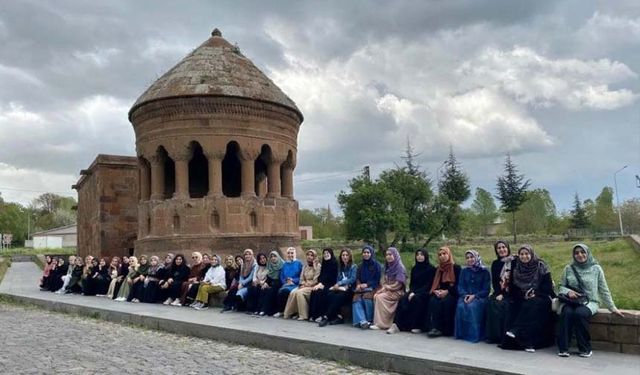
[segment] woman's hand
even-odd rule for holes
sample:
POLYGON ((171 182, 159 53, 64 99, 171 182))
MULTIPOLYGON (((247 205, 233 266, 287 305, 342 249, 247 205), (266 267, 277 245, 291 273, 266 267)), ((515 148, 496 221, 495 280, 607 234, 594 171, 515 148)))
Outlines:
POLYGON ((616 308, 615 309, 611 311, 614 314, 622 318, 625 318, 625 316, 621 311, 616 308))
POLYGON ((576 292, 572 290, 569 290, 569 292, 567 294, 568 297, 572 299, 573 299, 577 298, 581 296, 581 294, 576 292))
POLYGON ((475 298, 475 295, 466 295, 464 298, 464 302, 467 304, 471 303, 475 298))
POLYGON ((415 293, 411 292, 408 297, 408 300, 411 301, 415 295, 415 293))
POLYGON ((496 296, 496 300, 498 301, 502 301, 504 297, 501 293, 500 295, 496 296))

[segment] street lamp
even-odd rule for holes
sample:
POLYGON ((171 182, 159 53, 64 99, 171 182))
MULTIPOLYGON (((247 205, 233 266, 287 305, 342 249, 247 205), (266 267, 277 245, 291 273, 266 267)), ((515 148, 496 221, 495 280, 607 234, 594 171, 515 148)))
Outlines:
POLYGON ((614 173, 614 184, 616 196, 616 201, 618 208, 619 223, 621 236, 625 235, 624 234, 622 221, 620 205, 619 201, 617 185, 616 174, 627 168, 627 164, 620 169, 614 173))

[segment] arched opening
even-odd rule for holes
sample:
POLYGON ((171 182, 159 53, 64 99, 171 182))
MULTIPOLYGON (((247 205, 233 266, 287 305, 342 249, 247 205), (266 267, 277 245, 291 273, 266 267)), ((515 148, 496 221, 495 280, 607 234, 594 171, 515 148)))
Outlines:
POLYGON ((192 198, 201 198, 207 195, 209 188, 208 161, 199 142, 192 141, 190 145, 193 153, 188 167, 189 169, 189 196, 192 198))
POLYGON ((250 226, 252 231, 254 231, 257 229, 258 223, 257 215, 255 211, 252 211, 250 214, 250 226))
POLYGON ((233 141, 227 144, 225 157, 222 162, 222 181, 223 195, 227 197, 239 197, 241 193, 241 163, 238 156, 239 146, 237 142, 233 141))
POLYGON ((148 160, 143 157, 138 157, 139 169, 139 199, 142 201, 147 201, 150 199, 151 191, 151 166, 148 160))
POLYGON ((158 153, 160 160, 163 160, 164 180, 164 199, 171 199, 175 191, 175 164, 163 146, 159 146, 158 153))
POLYGON ((293 157, 293 153, 290 149, 287 155, 287 159, 282 163, 281 168, 281 192, 283 197, 293 197, 293 168, 294 162, 293 157))
POLYGON ((260 155, 256 159, 254 163, 255 183, 255 190, 256 196, 261 197, 266 196, 268 183, 267 178, 267 167, 268 163, 271 158, 271 148, 266 144, 262 146, 260 155))
POLYGON ((174 233, 179 233, 180 231, 180 225, 181 225, 180 221, 180 217, 176 212, 173 217, 173 225, 174 233))

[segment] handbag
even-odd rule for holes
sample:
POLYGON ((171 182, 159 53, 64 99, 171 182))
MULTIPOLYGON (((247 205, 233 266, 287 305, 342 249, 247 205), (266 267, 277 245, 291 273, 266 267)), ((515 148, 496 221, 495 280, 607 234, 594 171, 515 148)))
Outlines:
POLYGON ((583 306, 588 304, 589 300, 588 296, 584 291, 584 286, 581 278, 573 265, 572 264, 571 268, 578 282, 578 288, 573 288, 566 284, 565 287, 574 291, 575 292, 581 295, 575 298, 571 298, 566 294, 558 294, 558 299, 560 302, 573 307, 583 306))

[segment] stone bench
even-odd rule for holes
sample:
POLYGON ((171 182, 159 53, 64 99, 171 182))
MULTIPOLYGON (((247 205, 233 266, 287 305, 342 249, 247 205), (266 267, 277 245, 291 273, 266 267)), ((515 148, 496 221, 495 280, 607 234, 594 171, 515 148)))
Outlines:
POLYGON ((630 310, 621 310, 625 315, 624 319, 604 309, 600 309, 598 313, 591 318, 590 327, 590 331, 593 349, 615 352, 640 355, 640 311, 630 310))

